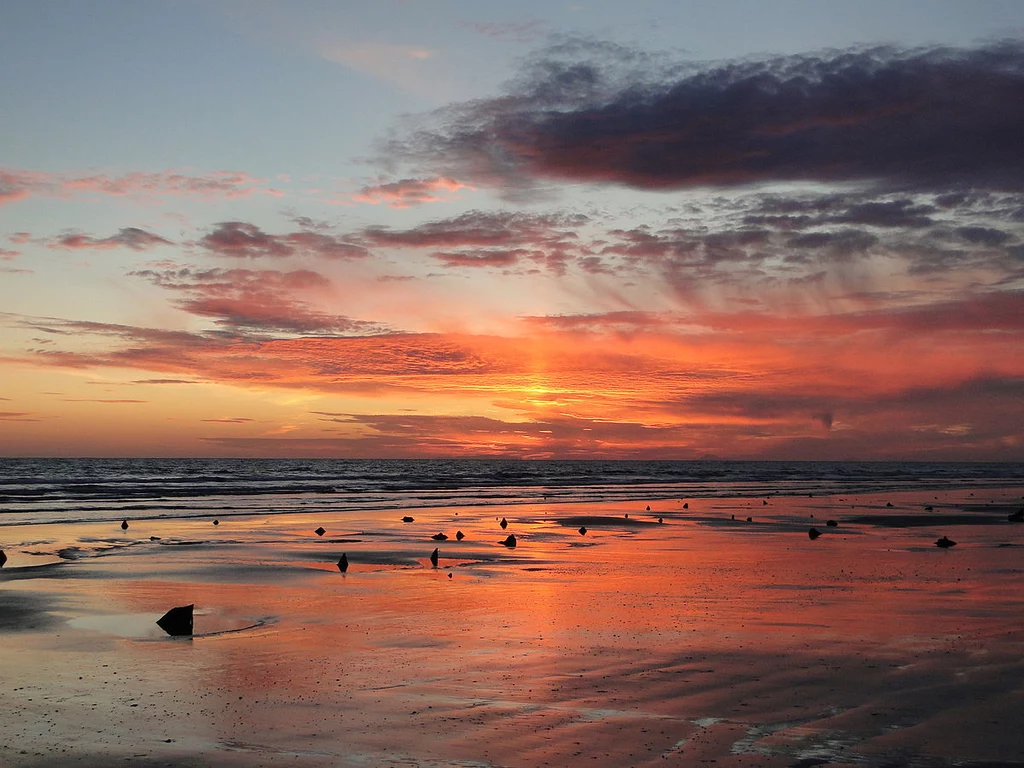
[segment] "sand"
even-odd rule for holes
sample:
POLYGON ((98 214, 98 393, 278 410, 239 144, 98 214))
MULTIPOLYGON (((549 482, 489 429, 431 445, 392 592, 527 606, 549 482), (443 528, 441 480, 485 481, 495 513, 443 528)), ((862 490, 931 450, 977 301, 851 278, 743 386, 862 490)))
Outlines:
POLYGON ((0 765, 9 766, 602 766, 1024 766, 1024 598, 1024 525, 1007 522, 1024 489, 1004 489, 835 498, 691 499, 651 500, 645 503, 430 509, 371 513, 236 517, 196 520, 132 520, 126 532, 116 522, 65 525, 0 528, 0 544, 10 559, 0 571, 0 765), (195 603, 195 636, 172 639, 154 624, 169 607, 195 603), (944 534, 959 543, 947 551, 933 545, 944 534), (515 550, 499 544, 510 532, 518 538, 515 550), (336 566, 343 552, 351 564, 344 574, 336 566), (812 524, 823 533, 815 542, 806 535, 812 524), (441 555, 436 569, 428 559, 435 546, 441 555), (893 525, 872 518, 910 518, 893 525))

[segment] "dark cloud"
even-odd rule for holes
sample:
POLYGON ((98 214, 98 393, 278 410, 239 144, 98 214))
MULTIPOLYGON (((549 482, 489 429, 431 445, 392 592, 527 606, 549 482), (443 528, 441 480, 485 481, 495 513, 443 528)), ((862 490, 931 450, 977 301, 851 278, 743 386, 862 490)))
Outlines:
POLYGON ((429 222, 409 229, 399 230, 383 226, 369 226, 360 233, 363 238, 374 245, 396 248, 430 247, 435 248, 468 247, 487 247, 553 244, 575 238, 574 229, 584 225, 588 220, 586 216, 579 214, 533 214, 506 211, 490 212, 475 210, 451 218, 429 222))
POLYGON ((464 252, 436 252, 431 255, 445 266, 450 267, 508 267, 516 264, 525 252, 521 250, 479 250, 464 252))
POLYGON ((137 251, 147 250, 156 246, 173 245, 172 242, 160 236, 135 227, 126 227, 119 230, 117 234, 103 238, 97 238, 89 235, 78 233, 70 233, 45 241, 48 247, 58 249, 80 250, 85 249, 97 249, 101 250, 124 247, 137 251))
MULTIPOLYGON (((506 95, 459 105, 434 113, 434 124, 387 145, 389 155, 479 182, 514 186, 530 180, 609 183, 647 189, 776 182, 876 182, 908 188, 973 187, 1020 190, 1024 184, 1024 144, 1019 139, 1024 119, 1024 43, 1006 42, 974 48, 899 49, 890 47, 830 51, 708 65, 665 67, 664 63, 618 47, 611 56, 603 44, 563 46, 538 55, 506 95)), ((886 210, 867 210, 864 215, 885 218, 886 210)))
POLYGON ((185 294, 184 298, 175 300, 176 306, 192 314, 213 319, 217 325, 227 329, 246 332, 299 334, 310 333, 341 334, 364 333, 378 333, 384 330, 381 325, 314 310, 307 302, 295 297, 296 292, 327 289, 331 282, 319 273, 309 270, 290 271, 233 269, 204 269, 181 268, 166 270, 141 270, 130 273, 168 290, 185 294))
POLYGON ((360 258, 370 255, 365 247, 336 236, 308 229, 279 235, 265 233, 257 226, 248 222, 232 221, 218 224, 215 229, 200 240, 199 245, 212 254, 237 258, 256 258, 260 257, 283 258, 299 255, 310 255, 333 259, 345 259, 360 258))

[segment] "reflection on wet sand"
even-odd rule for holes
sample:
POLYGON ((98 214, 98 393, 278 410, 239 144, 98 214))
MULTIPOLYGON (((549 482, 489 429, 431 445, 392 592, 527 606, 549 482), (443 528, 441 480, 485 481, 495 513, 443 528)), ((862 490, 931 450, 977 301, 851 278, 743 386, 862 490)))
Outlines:
POLYGON ((421 510, 410 523, 391 512, 233 519, 214 528, 207 520, 133 520, 124 537, 110 537, 105 525, 29 526, 5 530, 8 563, 0 573, 0 628, 5 676, 0 765, 94 765, 131 759, 183 765, 255 765, 690 766, 713 760, 717 766, 1013 764, 1024 752, 1016 715, 1024 704, 1024 630, 1018 628, 1024 528, 1007 521, 1021 493, 993 491, 989 508, 965 513, 957 495, 842 498, 707 499, 692 511, 682 501, 645 504, 518 507, 497 529, 493 509, 421 510), (170 606, 196 605, 192 638, 164 637, 154 621, 170 606), (431 565, 424 541, 457 525, 464 534, 431 565), (862 519, 884 513, 888 501, 895 515, 931 514, 934 524, 887 525, 862 519), (942 551, 933 544, 945 529, 956 536, 956 550, 942 551), (59 565, 29 569, 21 558, 47 556, 59 565), (809 541, 811 519, 837 521, 809 541), (513 550, 494 533, 517 537, 513 550), (332 537, 309 536, 319 526, 332 537))

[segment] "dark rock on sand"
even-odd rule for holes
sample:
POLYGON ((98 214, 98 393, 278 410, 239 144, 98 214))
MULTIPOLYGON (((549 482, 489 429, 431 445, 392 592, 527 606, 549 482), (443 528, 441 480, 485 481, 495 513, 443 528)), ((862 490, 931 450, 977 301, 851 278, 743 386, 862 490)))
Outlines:
POLYGON ((431 554, 430 559, 432 566, 436 568, 438 564, 439 556, 439 551, 436 547, 431 554))
POLYGON ((120 526, 122 530, 127 530, 129 527, 127 520, 123 520, 120 526))
POLYGON ((1022 508, 1017 511, 1008 515, 1008 522, 1024 522, 1024 508, 1022 508))
POLYGON ((499 524, 500 526, 503 530, 507 528, 508 524, 507 520, 503 517, 499 524))
POLYGON ((945 536, 943 536, 935 542, 935 546, 942 548, 949 548, 955 546, 956 542, 952 540, 945 536))
POLYGON ((0 567, 2 567, 6 562, 7 561, 7 557, 3 550, 0 550, 0 567))
POLYGON ((580 535, 584 535, 587 533, 587 529, 585 526, 581 526, 578 530, 578 531, 580 535))
POLYGON ((514 548, 517 546, 517 542, 516 538, 514 534, 510 534, 506 539, 501 542, 505 547, 514 548))
POLYGON ((746 522, 752 522, 752 517, 747 516, 749 517, 746 518, 746 522))
POLYGON ((314 531, 318 536, 322 537, 326 532, 326 531, 323 527, 319 527, 314 531))
POLYGON ((156 623, 168 634, 174 636, 189 636, 193 634, 193 617, 194 605, 190 605, 172 608, 163 615, 156 623))
POLYGON ((457 531, 456 536, 457 541, 461 541, 465 538, 465 534, 464 534, 461 530, 457 531))
POLYGON ((811 540, 814 540, 821 536, 821 532, 813 527, 808 530, 808 535, 811 540))
POLYGON ((338 568, 342 573, 347 572, 349 565, 347 557, 347 554, 343 553, 340 559, 338 560, 337 565, 338 568))
POLYGON ((689 504, 688 503, 684 503, 683 506, 684 509, 688 509, 689 508, 689 504))
POLYGON ((219 520, 218 519, 214 519, 213 521, 213 525, 216 526, 220 525, 219 524, 219 520))
MULTIPOLYGON (((651 509, 650 505, 647 505, 646 507, 646 511, 651 511, 651 509)), ((628 518, 628 515, 627 516, 628 518)))
POLYGON ((886 507, 890 508, 894 506, 893 505, 891 502, 887 502, 886 505, 886 507))
POLYGON ((410 516, 405 516, 402 518, 402 522, 409 523, 414 522, 414 517, 410 516))
POLYGON ((442 532, 440 532, 430 537, 436 541, 446 541, 449 537, 442 532))
POLYGON ((826 521, 826 525, 829 527, 837 527, 839 523, 835 520, 830 519, 826 521))
POLYGON ((658 519, 658 523, 661 524, 663 524, 663 517, 659 517, 658 519))

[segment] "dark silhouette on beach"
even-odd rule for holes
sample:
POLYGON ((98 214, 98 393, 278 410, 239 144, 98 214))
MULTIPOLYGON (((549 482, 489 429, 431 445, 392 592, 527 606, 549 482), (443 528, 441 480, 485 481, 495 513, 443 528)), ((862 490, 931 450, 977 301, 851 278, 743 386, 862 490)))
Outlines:
POLYGON ((347 572, 349 565, 348 561, 347 554, 343 553, 340 559, 338 560, 337 565, 338 568, 342 573, 347 572))
POLYGON ((326 532, 326 531, 323 527, 319 527, 314 531, 318 536, 322 537, 326 532))
POLYGON ((193 617, 194 605, 191 604, 186 606, 176 607, 169 610, 156 622, 166 633, 172 636, 189 636, 193 634, 193 617))
POLYGON ((934 543, 938 547, 946 549, 950 548, 956 545, 956 542, 952 540, 945 536, 943 536, 934 543))
POLYGON ((430 559, 432 566, 436 568, 438 564, 439 556, 439 549, 435 548, 431 554, 430 559))

